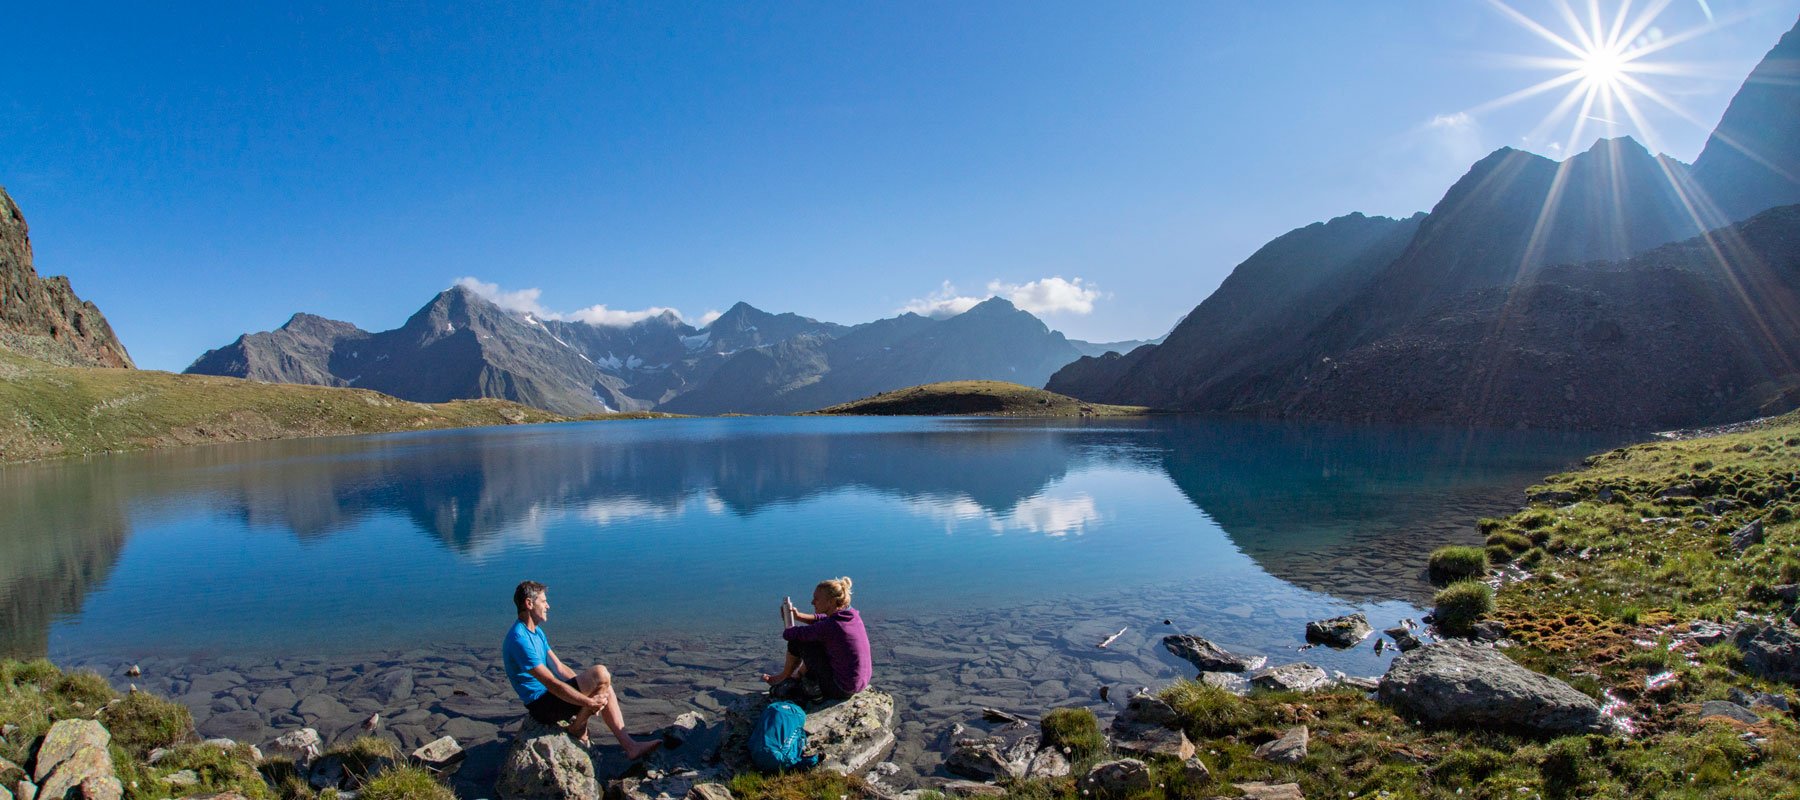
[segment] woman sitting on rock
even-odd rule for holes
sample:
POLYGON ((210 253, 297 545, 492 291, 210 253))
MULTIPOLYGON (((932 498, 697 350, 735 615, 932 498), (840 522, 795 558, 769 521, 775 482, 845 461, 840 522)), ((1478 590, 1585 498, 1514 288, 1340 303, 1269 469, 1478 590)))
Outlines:
POLYGON ((786 626, 781 635, 788 645, 783 671, 776 675, 763 674, 762 679, 773 687, 771 694, 797 698, 803 693, 833 699, 845 699, 868 687, 872 673, 869 644, 864 625, 857 610, 850 606, 852 582, 848 576, 821 581, 814 590, 811 602, 816 614, 799 612, 787 598, 779 608, 786 626), (799 678, 798 685, 786 682, 799 678))

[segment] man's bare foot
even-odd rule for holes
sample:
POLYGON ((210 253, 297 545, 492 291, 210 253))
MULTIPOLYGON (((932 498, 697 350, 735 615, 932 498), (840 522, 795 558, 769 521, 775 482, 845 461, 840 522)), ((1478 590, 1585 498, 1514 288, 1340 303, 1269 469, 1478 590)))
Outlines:
POLYGON ((760 675, 761 680, 768 684, 773 685, 785 679, 785 677, 765 673, 760 675))
POLYGON ((626 755, 632 760, 638 760, 648 755, 661 747, 664 743, 659 739, 647 742, 638 742, 634 741, 629 744, 621 743, 626 755))

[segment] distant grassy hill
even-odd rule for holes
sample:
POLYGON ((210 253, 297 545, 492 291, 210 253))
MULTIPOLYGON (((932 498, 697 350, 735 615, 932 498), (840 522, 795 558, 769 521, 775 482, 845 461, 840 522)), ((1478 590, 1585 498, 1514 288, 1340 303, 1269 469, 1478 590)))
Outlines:
POLYGON ((239 379, 126 369, 55 366, 0 350, 0 463, 176 445, 445 428, 565 421, 571 418, 500 400, 475 400, 433 404, 407 402, 368 390, 264 383, 239 379))
POLYGON ((1124 416, 1148 413, 1144 407, 1087 403, 1067 396, 1008 382, 981 380, 931 383, 892 391, 806 413, 824 415, 969 415, 1037 417, 1124 416))

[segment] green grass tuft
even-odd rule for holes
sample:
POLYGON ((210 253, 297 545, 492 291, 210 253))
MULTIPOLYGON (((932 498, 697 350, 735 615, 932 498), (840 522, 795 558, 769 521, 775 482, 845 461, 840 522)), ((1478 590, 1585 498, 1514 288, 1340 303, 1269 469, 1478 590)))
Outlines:
POLYGON ((1454 584, 1438 592, 1434 598, 1434 623, 1441 629, 1454 635, 1466 635, 1475 623, 1493 611, 1494 607, 1493 590, 1483 582, 1472 580, 1466 580, 1454 584))
POLYGON ((181 704, 159 698, 145 692, 130 693, 102 714, 102 719, 115 741, 139 757, 143 757, 156 748, 172 746, 195 738, 193 719, 189 710, 181 704))
POLYGON ((1469 578, 1479 577, 1485 574, 1488 567, 1487 554, 1482 548, 1465 546, 1447 546, 1438 549, 1431 554, 1428 565, 1428 572, 1432 581, 1437 584, 1442 585, 1469 578))
POLYGON ((399 766, 382 772, 364 783, 358 795, 359 800, 455 800, 455 794, 426 769, 410 766, 399 766))
POLYGON ((1055 708, 1046 713, 1040 723, 1043 744, 1063 750, 1071 761, 1079 761, 1105 751, 1106 741, 1100 730, 1098 721, 1093 712, 1086 708, 1055 708))

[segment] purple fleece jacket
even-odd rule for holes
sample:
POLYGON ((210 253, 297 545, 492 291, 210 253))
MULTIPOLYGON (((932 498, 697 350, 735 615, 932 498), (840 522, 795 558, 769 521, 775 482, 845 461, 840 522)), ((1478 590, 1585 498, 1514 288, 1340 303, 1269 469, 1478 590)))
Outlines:
POLYGON ((823 643, 832 666, 833 678, 839 689, 850 694, 862 691, 869 685, 872 675, 869 644, 865 628, 858 612, 853 608, 843 608, 811 623, 789 627, 782 632, 783 640, 823 643))

